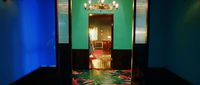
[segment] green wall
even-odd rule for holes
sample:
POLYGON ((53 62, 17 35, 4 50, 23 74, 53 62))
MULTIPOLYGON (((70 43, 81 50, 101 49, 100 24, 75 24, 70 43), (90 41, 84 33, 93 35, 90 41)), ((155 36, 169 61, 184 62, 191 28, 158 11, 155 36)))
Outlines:
MULTIPOLYGON (((89 11, 89 12, 84 9, 83 4, 88 1, 86 0, 72 0, 72 49, 88 49, 88 15, 89 13, 102 14, 114 14, 114 39, 113 43, 114 45, 114 49, 132 49, 132 14, 133 16, 132 7, 132 0, 117 0, 115 1, 119 3, 119 9, 115 11, 101 11, 103 12, 97 11, 89 11)), ((94 3, 95 0, 93 0, 94 3)), ((108 0, 104 0, 107 1, 108 1, 108 0)), ((111 0, 109 0, 110 1, 111 3, 111 0)))

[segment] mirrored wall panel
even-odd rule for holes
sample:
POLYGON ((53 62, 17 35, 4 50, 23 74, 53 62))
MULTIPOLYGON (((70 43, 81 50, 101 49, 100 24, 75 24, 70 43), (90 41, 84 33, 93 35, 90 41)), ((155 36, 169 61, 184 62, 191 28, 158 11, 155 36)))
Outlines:
POLYGON ((69 43, 69 30, 68 17, 69 19, 68 12, 68 0, 57 0, 57 4, 58 10, 57 9, 58 13, 58 36, 59 38, 58 43, 69 43))
POLYGON ((147 43, 147 2, 148 4, 147 0, 136 0, 136 20, 135 18, 136 22, 135 35, 135 44, 143 44, 147 43))

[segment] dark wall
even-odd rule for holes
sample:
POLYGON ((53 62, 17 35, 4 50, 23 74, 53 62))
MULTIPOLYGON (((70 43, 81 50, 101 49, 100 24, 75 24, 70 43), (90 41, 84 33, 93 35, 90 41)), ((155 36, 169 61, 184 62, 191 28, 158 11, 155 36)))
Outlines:
POLYGON ((200 67, 199 69, 200 64, 199 59, 200 61, 200 55, 199 51, 200 47, 200 37, 199 39, 200 33, 200 1, 198 0, 176 0, 172 6, 174 8, 171 10, 172 14, 171 18, 172 18, 171 22, 172 22, 169 33, 169 47, 167 51, 168 53, 167 57, 165 58, 166 62, 165 61, 166 67, 166 68, 180 76, 185 79, 191 82, 195 85, 199 85, 200 83, 199 79, 200 77, 200 67))
POLYGON ((149 48, 149 67, 160 67, 164 66, 164 57, 166 57, 166 49, 168 46, 169 38, 171 37, 168 37, 168 33, 171 22, 169 17, 171 8, 170 7, 168 4, 169 4, 169 0, 148 0, 150 1, 149 4, 150 9, 149 16, 149 48))
MULTIPOLYGON (((11 3, 4 3, 3 0, 1 0, 0 3, 0 70, 0 84, 3 85, 9 85, 7 84, 19 77, 19 75, 23 75, 23 71, 18 70, 24 67, 23 66, 22 62, 23 63, 21 59, 22 57, 22 53, 23 49, 21 47, 22 44, 20 44, 22 39, 21 37, 20 28, 21 30, 20 26, 19 11, 18 6, 15 1, 11 3), (15 22, 15 23, 12 22, 16 21, 15 22), (15 72, 12 71, 16 70, 15 71, 15 72), (14 45, 17 44, 19 45, 14 45), (8 24, 9 23, 11 24, 8 24)), ((33 67, 31 68, 35 68, 37 67, 33 67)))
POLYGON ((54 22, 54 0, 49 0, 48 3, 43 0, 7 0, 7 2, 2 2, 5 0, 0 0, 0 70, 0 84, 3 85, 7 85, 12 82, 31 72, 41 66, 44 66, 55 65, 55 44, 54 46, 55 40, 54 33, 53 33, 55 29, 54 22))
POLYGON ((200 44, 200 38, 199 40, 200 32, 200 24, 199 26, 200 20, 200 1, 198 0, 164 0, 160 1, 156 0, 150 0, 150 35, 149 56, 149 67, 163 67, 169 70, 188 81, 196 85, 200 84, 199 78, 200 74, 199 64, 200 56, 199 52, 200 44))

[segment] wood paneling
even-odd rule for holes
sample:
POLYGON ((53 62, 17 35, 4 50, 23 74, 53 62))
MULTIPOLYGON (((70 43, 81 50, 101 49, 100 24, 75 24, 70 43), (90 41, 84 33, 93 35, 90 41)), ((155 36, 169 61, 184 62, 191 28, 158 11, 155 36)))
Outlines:
POLYGON ((72 68, 75 69, 89 69, 89 50, 87 49, 72 49, 72 68))
POLYGON ((111 67, 114 69, 120 70, 121 69, 131 69, 131 50, 114 50, 113 48, 112 57, 111 67))

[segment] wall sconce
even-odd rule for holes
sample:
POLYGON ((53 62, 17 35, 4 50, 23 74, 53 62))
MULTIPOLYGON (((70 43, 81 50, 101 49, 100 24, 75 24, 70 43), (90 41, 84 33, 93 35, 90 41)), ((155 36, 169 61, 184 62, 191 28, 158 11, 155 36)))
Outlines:
POLYGON ((84 3, 84 8, 87 10, 115 10, 119 8, 119 4, 115 1, 111 1, 113 2, 111 4, 105 3, 104 4, 104 0, 98 0, 98 2, 96 3, 92 3, 92 0, 88 0, 88 2, 86 3, 84 3))

